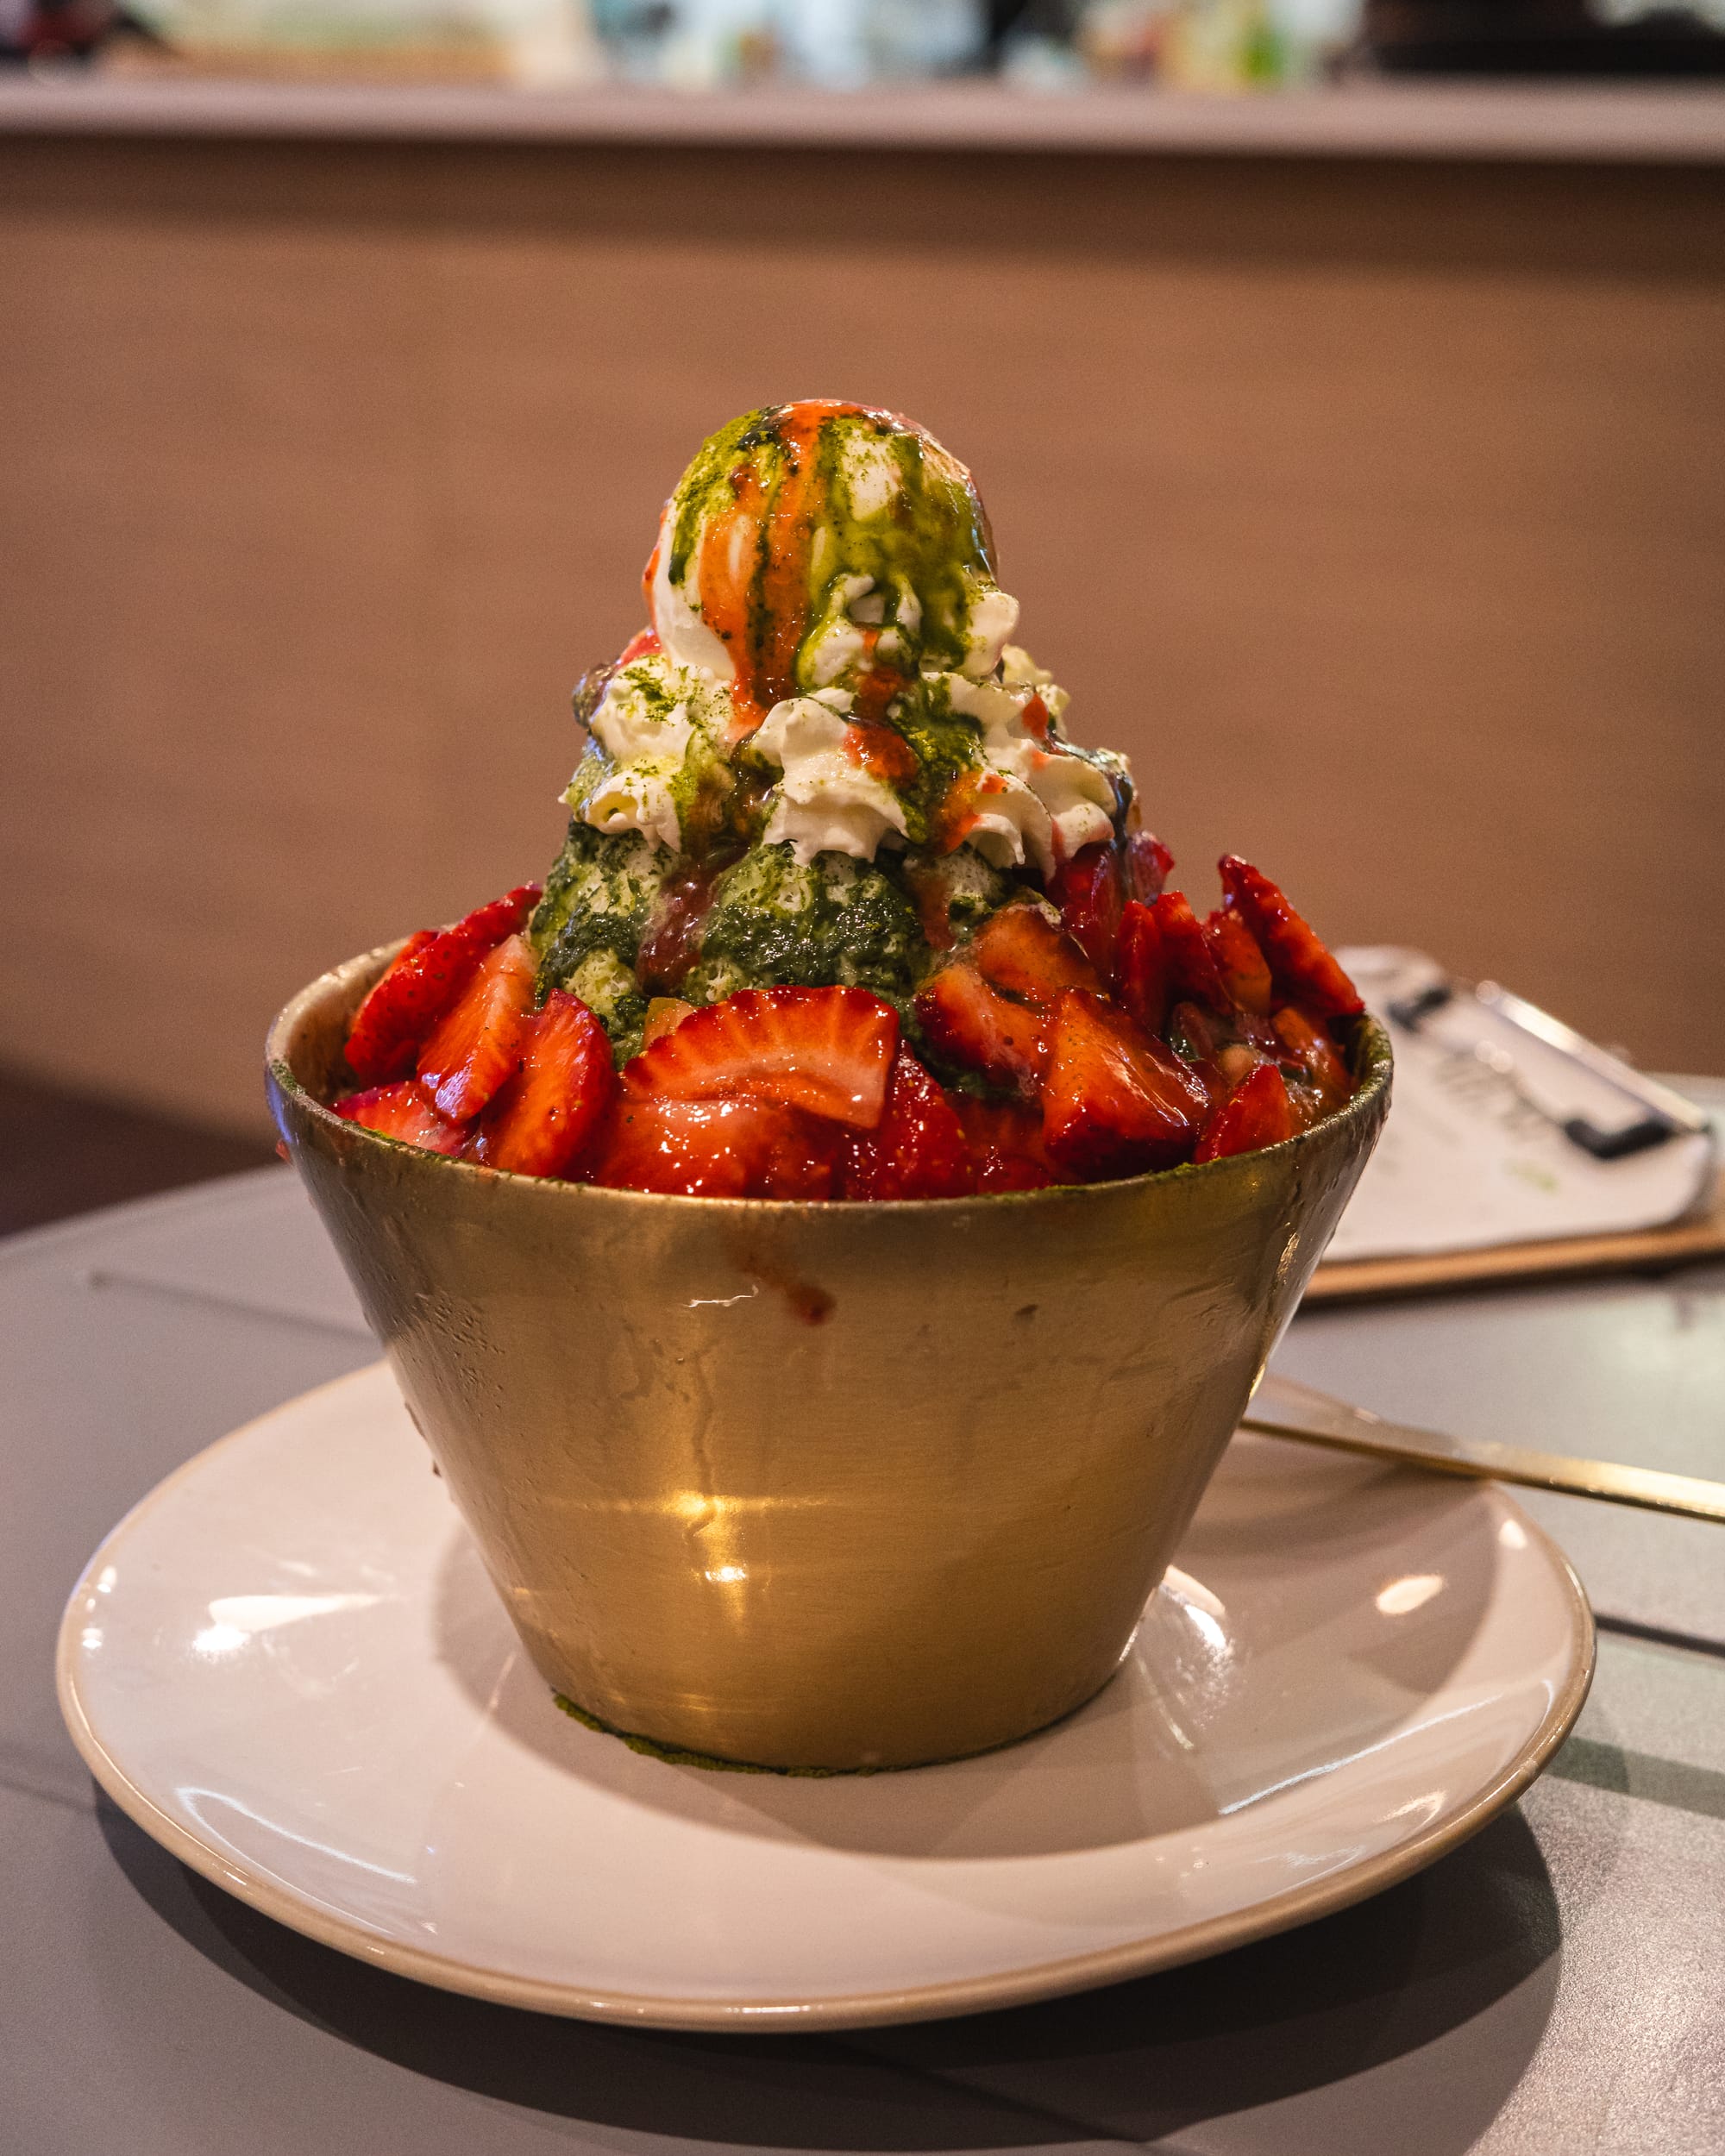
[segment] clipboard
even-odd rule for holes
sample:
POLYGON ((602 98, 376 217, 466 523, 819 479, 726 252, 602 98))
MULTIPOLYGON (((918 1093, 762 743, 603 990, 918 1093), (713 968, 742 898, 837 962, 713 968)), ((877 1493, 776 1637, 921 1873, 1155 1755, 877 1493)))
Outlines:
POLYGON ((1389 1125, 1306 1294, 1314 1304, 1628 1271, 1657 1271, 1725 1254, 1725 1188, 1716 1134, 1705 1110, 1583 1041, 1556 1020, 1490 983, 1476 991, 1454 983, 1428 955, 1396 947, 1344 950, 1338 956, 1390 1029, 1398 1062, 1389 1125))

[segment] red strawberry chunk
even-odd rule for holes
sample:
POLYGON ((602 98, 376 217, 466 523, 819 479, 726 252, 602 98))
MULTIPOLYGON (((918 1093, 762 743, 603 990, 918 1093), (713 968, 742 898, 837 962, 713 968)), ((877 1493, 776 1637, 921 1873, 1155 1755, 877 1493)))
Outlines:
POLYGON ((1252 1069, 1208 1120, 1194 1156, 1198 1163, 1238 1154, 1277 1144, 1295 1134, 1297 1122, 1283 1075, 1274 1063, 1261 1063, 1252 1069))
POLYGON ((441 1115, 422 1087, 413 1081, 404 1081, 355 1093, 336 1105, 336 1114, 374 1132, 438 1154, 453 1155, 461 1150, 467 1135, 461 1126, 441 1115))
POLYGON ((821 1200, 831 1195, 842 1132, 832 1122, 757 1099, 681 1100, 624 1090, 603 1131, 590 1180, 601 1187, 691 1196, 821 1200))
POLYGON ((618 1088, 610 1040, 598 1018, 578 997, 553 989, 541 1011, 529 1021, 521 1069, 488 1109, 474 1156, 493 1168, 533 1175, 555 1177, 569 1175, 594 1137, 618 1088))
POLYGON ((419 931, 411 937, 361 1005, 350 1030, 346 1052, 349 1067, 362 1081, 371 1085, 406 1074, 435 1026, 465 989, 486 953, 504 938, 522 930, 543 889, 536 883, 523 886, 473 912, 450 929, 419 931))
POLYGON ((1013 1103, 985 1102, 964 1094, 951 1097, 971 1151, 976 1189, 984 1193, 1043 1188, 1060 1180, 1044 1150, 1041 1115, 1036 1107, 1013 1103))
POLYGON ((515 887, 501 897, 475 909, 444 934, 465 942, 481 957, 501 940, 523 930, 543 893, 543 884, 536 881, 515 887))
POLYGON ((1286 1005, 1274 1012, 1271 1023, 1277 1039, 1289 1058, 1300 1066, 1316 1095, 1320 1112, 1327 1112, 1346 1102, 1352 1095, 1354 1085, 1345 1064, 1327 1036, 1302 1012, 1286 1005))
POLYGON ((1222 1019, 1213 1011, 1189 1000, 1175 1004, 1166 1020, 1164 1036, 1172 1050, 1205 1088, 1208 1100, 1219 1104, 1236 1081, 1223 1071, 1222 1062, 1233 1039, 1222 1019))
POLYGON ((831 987, 741 991, 687 1018, 632 1059, 623 1075, 628 1093, 673 1100, 747 1099, 794 1107, 860 1129, 871 1129, 881 1120, 898 1031, 897 1013, 887 1002, 861 989, 831 987))
POLYGON ((426 964, 427 955, 440 939, 436 931, 421 931, 411 936, 361 1004, 351 1027, 346 1050, 348 1063, 356 1076, 374 1085, 410 1069, 422 1037, 422 1017, 426 1031, 435 1020, 436 1010, 426 1015, 447 975, 436 974, 426 964))
POLYGON ((1093 964, 1070 935, 1053 924, 1035 904, 1013 904, 994 914, 975 937, 969 955, 989 984, 1040 1008, 1051 1006, 1063 988, 1082 988, 1097 993, 1101 985, 1093 964))
POLYGON ((1057 868, 1049 885, 1049 894, 1061 912, 1064 925, 1104 981, 1112 979, 1116 937, 1125 893, 1121 850, 1116 843, 1101 842, 1084 848, 1057 868))
POLYGON ((1150 904, 1129 899, 1123 910, 1117 946, 1118 997, 1129 1016, 1148 1035, 1160 1034, 1167 1015, 1170 993, 1168 965, 1157 916, 1150 904))
POLYGON ((1170 1000, 1195 1001, 1222 1014, 1234 1008, 1202 928, 1184 894, 1177 891, 1162 893, 1154 902, 1152 909, 1161 937, 1170 1000))
POLYGON ((943 1088, 901 1044, 894 1059, 885 1111, 875 1131, 848 1138, 841 1163, 839 1196, 854 1200, 921 1200, 965 1195, 975 1188, 975 1173, 963 1126, 943 1088))
POLYGON ((1059 1167, 1082 1177, 1119 1176, 1170 1165, 1189 1157, 1208 1101, 1200 1083, 1164 1044, 1142 1033, 1124 1015, 1098 998, 1069 990, 1057 1006, 1049 1069, 1043 1093, 1044 1134, 1048 1154, 1059 1167))
POLYGON ((948 966, 925 983, 915 1000, 916 1016, 936 1053, 1028 1095, 1035 1093, 1047 1062, 1046 1022, 1044 1014, 997 993, 974 967, 961 962, 948 966))
POLYGON ((1219 863, 1226 907, 1239 912, 1264 954, 1276 984, 1290 1000, 1297 1000, 1327 1017, 1357 1015, 1365 1007, 1352 983, 1314 931, 1272 881, 1239 857, 1227 855, 1219 863))
POLYGON ((1272 992, 1270 970, 1255 938, 1238 912, 1224 908, 1211 912, 1204 924, 1204 934, 1221 982, 1233 1006, 1241 1012, 1263 1018, 1270 1013, 1272 992))
POLYGON ((525 937, 515 934, 499 944, 484 961, 461 997, 439 1023, 419 1057, 417 1074, 441 1112, 456 1121, 469 1121, 488 1104, 520 1066, 530 1019, 536 967, 525 937))
POLYGON ((1126 842, 1126 880, 1132 898, 1147 906, 1161 893, 1174 864, 1174 857, 1164 843, 1152 834, 1140 831, 1126 842))

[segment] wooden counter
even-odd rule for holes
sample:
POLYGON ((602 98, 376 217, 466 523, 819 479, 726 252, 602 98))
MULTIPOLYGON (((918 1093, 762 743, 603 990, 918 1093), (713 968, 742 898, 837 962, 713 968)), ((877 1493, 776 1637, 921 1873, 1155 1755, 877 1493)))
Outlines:
POLYGON ((0 516, 6 783, 0 787, 0 1059, 237 1122, 257 1120, 262 1026, 284 994, 323 964, 535 873, 554 849, 575 742, 568 686, 632 631, 656 506, 702 434, 748 404, 801 393, 848 394, 914 412, 977 468, 1031 645, 1073 688, 1075 730, 1131 750, 1148 808, 1201 896, 1224 844, 1262 859, 1337 939, 1411 941, 1506 981, 1658 1065, 1725 1069, 1720 834, 1725 818, 1725 130, 1719 93, 1567 92, 1510 143, 1504 106, 1439 92, 1354 92, 1348 141, 1318 141, 1312 100, 1239 100, 1198 116, 1199 101, 1140 100, 1134 141, 1063 141, 1080 100, 947 101, 941 128, 842 140, 833 101, 808 101, 831 136, 774 139, 750 100, 755 136, 542 125, 488 93, 401 92, 395 128, 302 91, 26 85, 0 99, 0 393, 9 423, 0 516))

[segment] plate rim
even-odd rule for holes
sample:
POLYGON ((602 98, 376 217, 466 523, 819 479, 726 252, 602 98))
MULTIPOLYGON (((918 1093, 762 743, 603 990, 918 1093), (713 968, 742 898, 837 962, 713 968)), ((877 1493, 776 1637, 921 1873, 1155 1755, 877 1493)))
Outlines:
POLYGON ((1570 1622, 1571 1668, 1530 1738, 1504 1768, 1463 1805, 1388 1851, 1229 1913, 1101 1948, 975 1977, 819 1997, 776 1996, 739 2001, 586 1990, 577 1984, 524 1976, 387 1939, 299 1897, 260 1871, 229 1860, 185 1827, 133 1780, 98 1734, 78 1683, 87 1585, 128 1531, 210 1460, 285 1412, 388 1370, 381 1360, 304 1391, 254 1416, 191 1456, 146 1492, 104 1535, 74 1583, 59 1625, 55 1657, 56 1690, 62 1717, 79 1756, 107 1796, 141 1829, 191 1870, 273 1921, 356 1959, 445 1991, 568 2019, 705 2034, 782 2033, 794 2028, 848 2029, 948 2018, 1020 2005, 1182 1966, 1348 1908, 1413 1876, 1471 1838, 1532 1783, 1572 1728, 1590 1691, 1596 1661, 1596 1632, 1587 1594, 1565 1551, 1499 1483, 1490 1484, 1498 1501, 1558 1576, 1570 1622))

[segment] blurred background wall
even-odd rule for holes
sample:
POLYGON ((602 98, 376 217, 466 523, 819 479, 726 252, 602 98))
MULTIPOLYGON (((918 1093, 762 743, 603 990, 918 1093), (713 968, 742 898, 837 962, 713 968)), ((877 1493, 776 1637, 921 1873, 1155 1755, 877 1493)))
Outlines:
POLYGON ((703 434, 752 404, 819 392, 904 409, 977 469, 1031 647, 1074 691, 1073 730, 1123 746, 1195 897, 1225 846, 1265 864, 1333 939, 1414 942, 1465 975, 1494 975, 1654 1066, 1724 1069, 1725 176, 1715 169, 1036 154, 44 141, 0 144, 3 775, 0 782, 0 1059, 55 1079, 243 1127, 262 1124, 258 1052, 267 1017, 298 982, 353 951, 457 912, 544 867, 576 749, 568 687, 639 625, 638 576, 660 502, 703 434))

